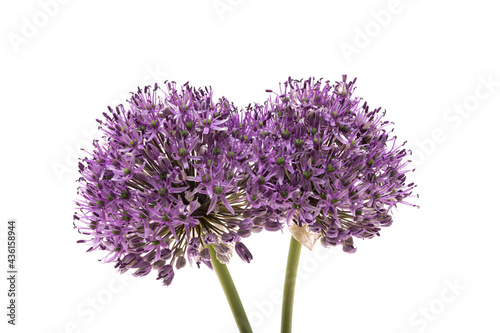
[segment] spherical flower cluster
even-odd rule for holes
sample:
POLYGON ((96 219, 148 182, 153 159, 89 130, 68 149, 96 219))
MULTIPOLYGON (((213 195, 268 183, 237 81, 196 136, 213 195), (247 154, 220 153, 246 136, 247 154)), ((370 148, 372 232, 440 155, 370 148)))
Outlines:
POLYGON ((366 103, 352 96, 355 80, 348 83, 343 75, 343 81, 332 84, 318 80, 295 81, 290 79, 281 86, 280 92, 263 104, 248 108, 247 112, 253 120, 254 135, 252 168, 247 193, 262 200, 254 207, 267 207, 281 211, 288 225, 302 227, 315 239, 319 238, 324 246, 342 245, 344 251, 351 253, 356 252, 352 237, 369 238, 379 234, 380 227, 391 226, 390 209, 398 203, 409 204, 405 201, 415 184, 405 184, 406 150, 396 144, 395 138, 387 128, 390 123, 382 119, 384 114, 379 108, 370 110, 366 103))
POLYGON ((187 83, 178 90, 175 83, 169 82, 164 91, 157 86, 145 88, 132 95, 127 108, 121 105, 104 113, 105 121, 97 120, 105 135, 104 143, 94 142, 95 151, 80 163, 79 211, 74 216, 75 226, 82 234, 91 235, 91 239, 79 241, 91 245, 90 250, 100 249, 108 252, 104 262, 116 262, 116 267, 122 272, 135 268, 135 276, 145 276, 154 268, 165 285, 170 285, 174 276, 174 268, 181 269, 187 262, 211 266, 208 245, 212 245, 216 251, 218 260, 227 263, 234 250, 245 261, 249 262, 253 257, 241 240, 256 231, 262 230, 269 221, 278 220, 273 211, 249 206, 245 190, 252 147, 250 138, 251 129, 243 126, 237 109, 224 98, 214 102, 211 89, 193 89, 187 83))

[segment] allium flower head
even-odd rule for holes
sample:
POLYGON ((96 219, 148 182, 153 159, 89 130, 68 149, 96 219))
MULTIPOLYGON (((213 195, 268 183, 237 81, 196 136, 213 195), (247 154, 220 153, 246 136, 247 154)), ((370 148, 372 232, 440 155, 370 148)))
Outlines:
POLYGON ((80 163, 79 211, 74 216, 76 229, 92 238, 80 241, 91 245, 90 250, 106 250, 105 262, 116 262, 116 267, 122 272, 134 268, 137 276, 147 275, 153 269, 158 270, 158 277, 168 286, 174 277, 174 268, 181 269, 187 262, 211 266, 207 244, 213 244, 220 262, 228 262, 234 250, 245 261, 249 262, 253 257, 240 239, 262 229, 268 213, 265 209, 249 207, 245 191, 249 156, 252 152, 249 136, 253 129, 246 128, 234 106, 224 98, 214 102, 211 89, 195 89, 186 84, 177 89, 175 82, 169 82, 164 91, 156 85, 132 94, 127 106, 120 105, 104 114, 105 120, 97 120, 104 134, 103 140, 94 142, 95 150, 80 163))
POLYGON ((380 108, 370 110, 367 104, 352 96, 355 80, 347 83, 344 75, 343 80, 333 84, 312 79, 298 81, 290 79, 281 86, 280 90, 263 105, 256 105, 247 112, 253 120, 254 137, 252 167, 248 191, 261 199, 257 206, 264 204, 283 213, 289 226, 296 225, 321 238, 323 246, 342 245, 345 252, 355 252, 353 237, 370 238, 379 234, 380 227, 388 226, 393 222, 389 212, 398 203, 410 204, 404 200, 411 195, 414 184, 406 184, 407 151, 401 145, 397 145, 389 127, 390 123, 383 119, 384 114, 380 108))

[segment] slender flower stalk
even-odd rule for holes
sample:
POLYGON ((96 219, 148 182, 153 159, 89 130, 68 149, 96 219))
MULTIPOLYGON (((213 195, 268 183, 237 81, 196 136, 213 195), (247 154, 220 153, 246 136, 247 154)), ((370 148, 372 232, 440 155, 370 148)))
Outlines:
POLYGON ((245 311, 236 288, 234 284, 228 269, 227 265, 220 263, 216 256, 216 252, 212 245, 209 245, 208 248, 210 252, 211 256, 211 262, 214 270, 218 278, 232 312, 234 318, 238 327, 239 331, 242 333, 253 333, 245 311))
POLYGON ((302 244, 300 243, 292 236, 291 238, 288 257, 285 278, 284 288, 283 295, 282 312, 281 333, 290 333, 292 330, 292 322, 293 308, 296 279, 302 244))

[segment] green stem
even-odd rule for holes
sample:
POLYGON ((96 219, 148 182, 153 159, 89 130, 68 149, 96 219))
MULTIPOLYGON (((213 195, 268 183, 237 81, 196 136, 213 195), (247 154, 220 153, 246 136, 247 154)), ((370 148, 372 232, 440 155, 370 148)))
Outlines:
POLYGON ((288 258, 287 263, 284 287, 282 309, 282 316, 281 333, 291 333, 292 329, 292 325, 293 305, 295 288, 298 266, 302 244, 297 241, 292 235, 291 237, 288 258))
POLYGON ((212 265, 215 271, 226 297, 239 330, 242 333, 253 333, 243 306, 237 291, 227 267, 225 264, 220 263, 216 257, 216 253, 212 245, 208 246, 210 252, 212 265))

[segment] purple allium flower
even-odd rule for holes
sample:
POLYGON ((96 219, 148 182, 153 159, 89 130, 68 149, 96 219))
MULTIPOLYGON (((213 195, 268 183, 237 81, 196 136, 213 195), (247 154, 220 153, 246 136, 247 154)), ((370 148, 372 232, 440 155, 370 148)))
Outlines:
POLYGON ((388 226, 393 222, 389 212, 397 203, 410 204, 404 200, 411 195, 414 183, 406 184, 407 151, 397 144, 389 128, 390 123, 383 119, 384 113, 379 108, 370 110, 366 103, 352 96, 355 80, 347 84, 345 74, 342 81, 333 84, 312 79, 298 81, 290 79, 281 86, 279 94, 262 105, 257 105, 247 110, 247 117, 251 118, 254 131, 253 155, 247 194, 260 200, 249 200, 253 207, 276 209, 284 216, 288 226, 295 224, 320 237, 323 246, 342 245, 345 252, 356 252, 352 237, 369 238, 379 234, 380 227, 388 226))
POLYGON ((207 245, 212 243, 221 262, 228 262, 236 245, 236 253, 248 263, 253 257, 240 240, 263 228, 275 210, 249 206, 245 190, 252 147, 249 138, 252 132, 241 119, 235 107, 224 98, 214 102, 211 89, 193 89, 186 83, 179 90, 174 82, 169 82, 164 91, 156 85, 134 93, 126 106, 121 105, 104 113, 105 121, 97 120, 104 134, 104 141, 94 141, 95 150, 80 163, 79 211, 74 216, 76 229, 91 239, 79 241, 91 245, 89 251, 98 249, 107 251, 104 262, 115 262, 121 273, 134 268, 136 277, 147 275, 153 269, 158 270, 158 279, 168 286, 174 277, 174 270, 184 267, 187 262, 211 266, 207 245))

